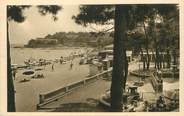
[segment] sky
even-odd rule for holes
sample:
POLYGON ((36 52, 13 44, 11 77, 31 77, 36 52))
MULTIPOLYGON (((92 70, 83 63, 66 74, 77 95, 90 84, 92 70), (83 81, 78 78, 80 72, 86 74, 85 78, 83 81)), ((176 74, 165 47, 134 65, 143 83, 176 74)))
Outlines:
POLYGON ((57 32, 67 32, 71 31, 75 32, 84 31, 82 32, 91 31, 90 28, 86 28, 81 26, 81 25, 76 24, 74 20, 70 18, 74 15, 78 14, 79 12, 79 5, 72 5, 68 6, 64 5, 62 10, 58 12, 57 17, 58 15, 58 19, 55 23, 52 19, 52 16, 50 15, 42 16, 38 13, 38 9, 36 7, 32 7, 24 11, 24 15, 26 18, 26 20, 22 23, 17 23, 13 21, 11 21, 9 25, 10 33, 10 40, 11 44, 26 44, 30 39, 34 39, 38 37, 44 37, 49 34, 53 34, 57 32))

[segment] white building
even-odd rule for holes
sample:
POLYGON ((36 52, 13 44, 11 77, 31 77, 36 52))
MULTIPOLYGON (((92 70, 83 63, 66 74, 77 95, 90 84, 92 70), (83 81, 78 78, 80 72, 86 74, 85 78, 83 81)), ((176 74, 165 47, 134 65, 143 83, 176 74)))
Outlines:
MULTIPOLYGON (((113 44, 106 46, 103 48, 105 49, 99 52, 99 57, 100 55, 103 59, 106 58, 110 57, 113 58, 113 44)), ((133 60, 132 53, 133 52, 129 50, 127 51, 126 52, 127 59, 129 62, 133 60)))

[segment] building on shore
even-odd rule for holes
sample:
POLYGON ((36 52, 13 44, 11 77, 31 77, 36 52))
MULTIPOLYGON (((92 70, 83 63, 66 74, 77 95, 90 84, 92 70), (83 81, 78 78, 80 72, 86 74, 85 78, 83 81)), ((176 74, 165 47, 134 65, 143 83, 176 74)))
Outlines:
POLYGON ((103 67, 102 63, 98 62, 94 62, 90 64, 89 69, 89 75, 92 76, 99 73, 103 71, 103 67))
MULTIPOLYGON (((103 59, 110 57, 111 60, 113 57, 113 44, 109 45, 108 45, 103 48, 105 49, 99 52, 99 56, 103 59)), ((133 57, 132 52, 131 50, 127 50, 126 52, 126 56, 128 61, 129 62, 133 61, 133 57)))

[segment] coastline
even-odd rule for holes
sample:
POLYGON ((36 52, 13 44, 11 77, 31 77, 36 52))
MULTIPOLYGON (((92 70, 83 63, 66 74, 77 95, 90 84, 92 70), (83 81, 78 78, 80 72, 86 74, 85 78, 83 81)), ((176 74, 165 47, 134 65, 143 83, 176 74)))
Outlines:
POLYGON ((25 60, 30 58, 39 59, 41 58, 45 59, 52 60, 62 57, 60 56, 66 57, 73 53, 84 53, 88 50, 92 50, 94 48, 78 47, 58 47, 50 48, 52 47, 48 48, 50 47, 44 48, 17 48, 11 47, 11 56, 12 64, 23 64, 25 60))
POLYGON ((38 49, 69 49, 73 48, 71 49, 76 48, 74 49, 81 48, 93 48, 95 47, 87 46, 69 46, 58 44, 59 45, 54 45, 46 46, 46 45, 39 47, 30 47, 24 44, 19 45, 14 44, 10 45, 11 47, 12 48, 20 48, 24 49, 25 48, 38 49))

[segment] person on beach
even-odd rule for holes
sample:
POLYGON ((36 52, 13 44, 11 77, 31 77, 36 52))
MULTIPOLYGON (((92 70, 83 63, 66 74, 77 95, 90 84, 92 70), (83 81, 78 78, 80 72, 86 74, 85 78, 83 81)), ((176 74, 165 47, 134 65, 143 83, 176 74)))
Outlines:
POLYGON ((73 65, 73 59, 70 64, 70 69, 72 69, 73 65))
POLYGON ((63 62, 63 57, 61 55, 60 60, 60 64, 64 63, 63 62))
POLYGON ((52 67, 52 71, 54 71, 54 63, 53 61, 52 67))
POLYGON ((47 64, 46 63, 46 59, 44 59, 44 70, 47 64))

